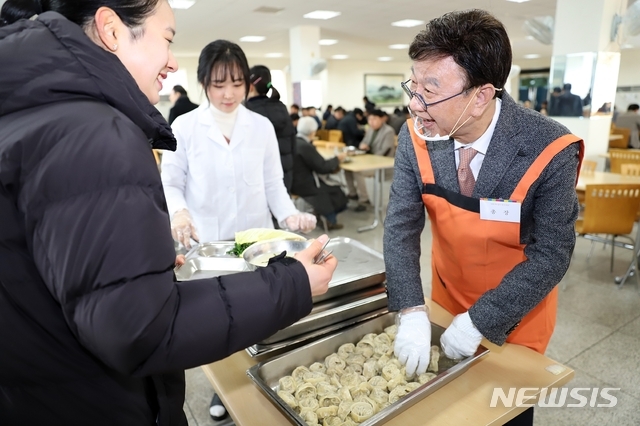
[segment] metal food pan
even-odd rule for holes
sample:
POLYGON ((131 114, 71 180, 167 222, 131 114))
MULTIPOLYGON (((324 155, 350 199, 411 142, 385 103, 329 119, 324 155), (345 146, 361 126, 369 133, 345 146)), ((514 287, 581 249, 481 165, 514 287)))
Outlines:
POLYGON ((341 297, 314 304, 311 313, 295 323, 277 332, 268 338, 259 343, 264 344, 272 344, 292 337, 298 335, 325 327, 337 322, 341 322, 353 317, 359 316, 365 313, 387 307, 387 296, 383 284, 379 286, 348 294, 341 297))
POLYGON ((270 344, 259 343, 251 346, 245 349, 248 354, 253 358, 269 355, 271 357, 290 351, 321 337, 337 332, 337 331, 351 326, 355 324, 369 320, 388 313, 388 309, 385 308, 363 314, 340 322, 336 322, 328 326, 309 332, 294 336, 285 340, 270 344))
MULTIPOLYGON (((297 366, 308 366, 314 362, 321 362, 330 354, 336 352, 340 345, 347 343, 356 343, 365 335, 369 333, 381 333, 383 329, 395 323, 395 313, 387 313, 371 320, 358 324, 335 334, 331 335, 267 361, 259 363, 248 370, 247 375, 252 379, 267 398, 295 425, 306 426, 306 422, 292 409, 277 396, 278 379, 290 374, 297 366)), ((464 373, 472 364, 489 352, 482 344, 473 356, 457 363, 442 358, 439 368, 439 374, 433 379, 394 403, 385 408, 361 424, 361 426, 368 426, 381 425, 464 373)), ((439 345, 440 337, 445 330, 441 327, 432 323, 432 345, 439 345)))
POLYGON ((338 265, 335 271, 327 292, 324 294, 313 298, 314 303, 333 298, 352 292, 380 284, 386 280, 385 267, 382 254, 372 249, 357 241, 347 237, 335 237, 330 240, 325 250, 332 250, 332 255, 336 257, 338 261, 338 265))

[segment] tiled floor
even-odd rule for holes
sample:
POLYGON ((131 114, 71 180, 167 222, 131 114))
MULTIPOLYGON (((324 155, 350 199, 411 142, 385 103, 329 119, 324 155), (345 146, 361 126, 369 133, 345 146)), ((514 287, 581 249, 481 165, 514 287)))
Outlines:
MULTIPOLYGON (((570 388, 621 388, 610 393, 617 397, 617 406, 610 408, 586 407, 580 408, 535 408, 535 426, 640 425, 640 290, 634 278, 619 290, 613 283, 614 276, 623 274, 631 257, 631 251, 617 248, 613 274, 609 272, 610 248, 604 249, 597 243, 589 263, 586 259, 591 242, 579 237, 569 270, 565 276, 566 290, 560 292, 556 330, 547 351, 547 356, 573 368, 576 373, 575 379, 566 386, 570 388)), ((187 371, 187 398, 185 406, 190 426, 224 426, 211 420, 208 414, 208 407, 213 391, 202 371, 198 368, 187 371)), ((350 210, 339 215, 339 221, 345 225, 344 230, 334 231, 329 235, 351 237, 378 251, 382 251, 382 225, 372 231, 359 234, 355 228, 372 222, 373 212, 371 206, 367 212, 357 213, 350 210)), ((430 250, 424 250, 421 263, 425 294, 430 294, 430 250)), ((430 247, 430 231, 428 225, 422 237, 424 247, 430 247)), ((582 395, 589 395, 589 391, 582 391, 582 395)), ((311 236, 317 236, 320 232, 314 232, 311 236)), ((607 403, 603 398, 598 403, 607 403)), ((229 420, 223 425, 232 424, 229 420)))

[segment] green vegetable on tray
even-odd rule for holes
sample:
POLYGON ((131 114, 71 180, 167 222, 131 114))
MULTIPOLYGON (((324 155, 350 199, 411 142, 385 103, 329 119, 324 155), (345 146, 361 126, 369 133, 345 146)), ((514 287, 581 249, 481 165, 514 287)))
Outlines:
POLYGON ((237 232, 235 234, 235 244, 233 249, 228 251, 227 253, 238 257, 242 257, 243 252, 251 245, 258 241, 263 241, 275 239, 298 240, 305 240, 305 238, 299 235, 284 230, 264 228, 254 228, 243 231, 237 232))
POLYGON ((227 254, 229 254, 234 255, 238 257, 242 257, 242 253, 250 246, 255 242, 240 243, 236 242, 235 241, 234 248, 228 251, 227 254))

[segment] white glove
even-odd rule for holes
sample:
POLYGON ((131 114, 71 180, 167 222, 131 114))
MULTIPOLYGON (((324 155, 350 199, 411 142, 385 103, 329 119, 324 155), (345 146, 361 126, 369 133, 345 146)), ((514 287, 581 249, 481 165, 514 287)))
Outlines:
POLYGON ((406 373, 407 377, 411 377, 414 373, 418 375, 426 372, 430 360, 431 338, 431 327, 426 306, 420 306, 406 309, 399 313, 400 320, 394 346, 394 353, 401 364, 406 365, 406 373))
POLYGON ((441 345, 444 352, 447 357, 453 359, 460 359, 471 356, 475 353, 482 339, 482 335, 472 323, 468 311, 458 315, 454 318, 452 323, 441 336, 441 345))
POLYGON ((191 248, 190 238, 199 243, 199 238, 197 234, 197 231, 190 215, 186 208, 174 213, 171 223, 171 227, 172 237, 186 248, 189 249, 191 248))
POLYGON ((285 226, 288 230, 293 232, 298 231, 305 233, 308 233, 316 227, 317 218, 313 215, 308 213, 301 213, 294 214, 286 218, 284 222, 285 226))

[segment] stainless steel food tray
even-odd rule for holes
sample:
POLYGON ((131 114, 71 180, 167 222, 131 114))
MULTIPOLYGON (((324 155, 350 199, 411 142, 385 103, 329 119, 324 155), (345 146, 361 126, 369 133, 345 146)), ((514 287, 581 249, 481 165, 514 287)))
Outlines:
POLYGON ((331 239, 325 250, 332 250, 332 254, 338 259, 338 265, 335 271, 327 292, 323 295, 314 297, 314 303, 379 284, 385 281, 385 267, 382 254, 372 249, 357 241, 347 237, 336 237, 331 239))
POLYGON ((343 321, 334 323, 330 325, 311 332, 300 334, 276 343, 270 344, 259 343, 246 348, 246 352, 253 358, 265 356, 273 357, 282 353, 290 351, 321 337, 325 336, 358 323, 369 320, 388 313, 388 309, 386 307, 365 314, 350 318, 343 321))
MULTIPOLYGON (((395 324, 395 313, 387 313, 369 321, 363 322, 335 334, 331 335, 267 361, 259 363, 248 370, 247 374, 272 403, 295 425, 306 426, 306 422, 292 409, 277 396, 278 379, 289 374, 298 366, 307 366, 315 362, 322 362, 326 356, 337 351, 339 346, 346 343, 355 343, 368 333, 381 333, 385 327, 395 324)), ((490 351, 481 345, 474 355, 458 363, 441 358, 438 375, 401 399, 385 408, 360 425, 369 426, 380 425, 404 411, 462 374, 475 362, 490 351)), ((444 330, 441 326, 432 324, 432 344, 437 345, 444 330)))
POLYGON ((219 241, 199 244, 191 249, 185 256, 185 264, 174 270, 177 281, 184 281, 209 278, 224 275, 252 270, 243 259, 226 253, 234 247, 234 242, 230 241, 219 241))
POLYGON ((320 329, 338 322, 341 322, 353 317, 359 316, 372 311, 387 307, 387 296, 383 285, 378 286, 366 289, 314 304, 310 314, 293 324, 277 332, 268 338, 259 343, 264 344, 272 344, 302 334, 320 329))
MULTIPOLYGON (((346 237, 334 237, 328 244, 326 250, 332 250, 334 255, 338 260, 338 265, 326 293, 313 298, 314 303, 333 298, 382 283, 385 279, 385 268, 382 254, 373 250, 357 241, 346 237)), ((251 269, 243 259, 226 253, 234 247, 234 242, 230 241, 203 243, 195 247, 185 255, 186 264, 175 270, 176 278, 180 281, 208 278, 233 273, 247 271, 251 269)))

